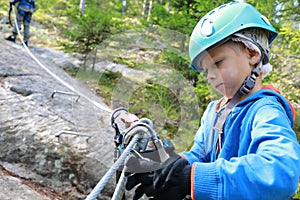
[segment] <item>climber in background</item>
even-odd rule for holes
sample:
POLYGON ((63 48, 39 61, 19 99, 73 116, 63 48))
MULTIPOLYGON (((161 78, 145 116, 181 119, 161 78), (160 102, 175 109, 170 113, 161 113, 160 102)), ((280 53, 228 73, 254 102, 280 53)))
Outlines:
POLYGON ((9 3, 11 7, 17 3, 18 3, 17 8, 16 18, 17 20, 17 26, 15 23, 12 31, 12 35, 11 35, 5 39, 9 41, 15 42, 16 38, 18 34, 17 28, 18 27, 20 31, 21 29, 21 25, 23 22, 24 32, 24 42, 28 47, 28 43, 30 36, 30 24, 32 17, 32 15, 35 9, 36 0, 13 0, 9 3))

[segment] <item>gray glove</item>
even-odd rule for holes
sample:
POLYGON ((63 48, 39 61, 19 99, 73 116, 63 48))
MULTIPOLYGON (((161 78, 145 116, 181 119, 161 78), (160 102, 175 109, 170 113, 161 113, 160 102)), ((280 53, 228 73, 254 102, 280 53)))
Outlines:
POLYGON ((140 198, 145 194, 150 198, 160 200, 166 200, 170 199, 175 200, 181 200, 185 198, 189 194, 191 189, 190 182, 191 166, 187 164, 189 162, 179 156, 176 158, 172 157, 167 160, 163 163, 156 162, 152 160, 144 158, 145 159, 137 159, 137 157, 131 157, 126 164, 129 166, 135 166, 146 171, 141 173, 127 174, 126 190, 132 190, 135 186, 139 185, 135 191, 133 199, 136 200, 140 198))
POLYGON ((185 196, 190 194, 190 180, 191 166, 188 165, 188 161, 182 158, 174 152, 175 148, 170 142, 165 149, 169 157, 165 162, 161 162, 157 151, 139 153, 134 151, 133 153, 128 156, 125 162, 126 170, 125 176, 127 176, 126 189, 129 190, 133 189, 135 186, 139 185, 135 191, 133 199, 135 200, 141 198, 145 193, 150 199, 150 197, 161 200, 165 199, 180 200, 186 197, 185 196))

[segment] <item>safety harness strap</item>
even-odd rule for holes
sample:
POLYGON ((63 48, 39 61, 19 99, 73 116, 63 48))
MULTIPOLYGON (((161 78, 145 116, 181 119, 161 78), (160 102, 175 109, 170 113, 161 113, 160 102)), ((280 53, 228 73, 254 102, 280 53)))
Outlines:
POLYGON ((230 101, 227 106, 225 106, 224 110, 219 111, 220 115, 218 118, 214 127, 214 130, 218 132, 218 139, 216 153, 218 155, 222 147, 223 130, 224 124, 228 116, 231 112, 233 109, 233 108, 242 94, 239 90, 230 101))

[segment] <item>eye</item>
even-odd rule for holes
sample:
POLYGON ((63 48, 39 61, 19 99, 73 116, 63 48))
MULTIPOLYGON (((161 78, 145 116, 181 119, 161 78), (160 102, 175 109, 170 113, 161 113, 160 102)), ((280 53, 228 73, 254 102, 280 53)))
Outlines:
POLYGON ((217 67, 221 65, 222 61, 223 60, 218 60, 220 61, 216 61, 215 64, 217 67))

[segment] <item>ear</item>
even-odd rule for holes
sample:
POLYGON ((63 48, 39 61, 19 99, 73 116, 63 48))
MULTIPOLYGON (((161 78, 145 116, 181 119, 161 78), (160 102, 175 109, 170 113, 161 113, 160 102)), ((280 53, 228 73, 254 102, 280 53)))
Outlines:
POLYGON ((248 51, 249 59, 249 64, 253 66, 254 65, 256 65, 259 61, 261 56, 260 56, 259 52, 256 51, 247 47, 246 48, 247 53, 248 51))

